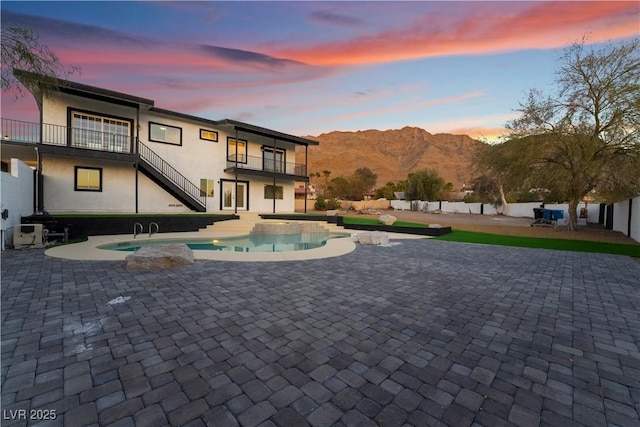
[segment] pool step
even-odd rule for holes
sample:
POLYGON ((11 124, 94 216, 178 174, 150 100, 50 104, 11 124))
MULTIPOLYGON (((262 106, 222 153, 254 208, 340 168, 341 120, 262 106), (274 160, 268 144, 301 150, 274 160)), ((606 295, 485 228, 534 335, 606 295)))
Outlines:
MULTIPOLYGON (((235 220, 219 221, 206 227, 205 229, 200 230, 204 232, 212 232, 239 235, 249 234, 257 222, 283 222, 280 220, 263 220, 256 214, 252 215, 242 214, 239 219, 235 220)), ((334 232, 338 233, 345 232, 344 228, 340 227, 335 224, 327 223, 323 221, 299 221, 303 224, 305 232, 334 232)))

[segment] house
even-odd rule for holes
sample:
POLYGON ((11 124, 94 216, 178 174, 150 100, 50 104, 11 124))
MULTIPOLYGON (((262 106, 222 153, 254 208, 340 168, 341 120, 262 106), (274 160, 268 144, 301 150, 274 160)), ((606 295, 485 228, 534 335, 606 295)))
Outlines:
MULTIPOLYGON (((1 140, 3 170, 8 167, 11 158, 17 158, 30 165, 36 170, 34 210, 46 210, 53 214, 63 212, 171 213, 196 212, 293 212, 295 208, 295 182, 302 182, 308 186, 307 165, 307 147, 319 142, 232 120, 211 120, 156 107, 152 100, 74 82, 58 80, 59 89, 44 96, 36 89, 30 89, 40 109, 40 123, 30 123, 2 118, 1 140), (295 155, 298 146, 304 147, 304 156, 295 155)), ((27 72, 16 72, 18 78, 27 72)))

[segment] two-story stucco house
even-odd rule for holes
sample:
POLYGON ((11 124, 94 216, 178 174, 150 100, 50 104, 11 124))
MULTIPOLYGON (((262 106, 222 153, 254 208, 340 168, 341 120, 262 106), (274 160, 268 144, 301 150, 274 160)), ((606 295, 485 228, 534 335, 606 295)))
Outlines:
POLYGON ((68 212, 178 213, 183 212, 293 212, 295 207, 295 182, 308 183, 307 162, 307 147, 318 142, 233 120, 211 120, 156 107, 153 100, 59 79, 59 89, 42 97, 37 89, 31 88, 40 111, 40 123, 28 123, 2 118, 2 162, 7 163, 12 156, 36 167, 35 208, 53 213, 68 212), (304 147, 304 155, 295 155, 298 146, 304 147))

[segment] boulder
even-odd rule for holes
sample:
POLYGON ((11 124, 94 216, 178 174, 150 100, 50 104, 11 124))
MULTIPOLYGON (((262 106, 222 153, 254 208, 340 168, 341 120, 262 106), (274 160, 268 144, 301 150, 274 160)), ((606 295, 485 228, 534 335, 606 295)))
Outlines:
POLYGON ((385 245, 389 244, 389 238, 387 232, 367 232, 358 234, 358 241, 360 244, 371 245, 385 245))
POLYGON ((397 219, 396 217, 388 214, 384 214, 379 216, 379 222, 380 222, 385 225, 393 225, 397 219))
POLYGON ((130 271, 149 271, 176 267, 190 265, 194 263, 193 251, 185 244, 162 244, 164 245, 144 246, 126 257, 126 268, 130 271))
POLYGON ((327 210, 326 213, 327 216, 337 216, 338 212, 338 210, 327 210))

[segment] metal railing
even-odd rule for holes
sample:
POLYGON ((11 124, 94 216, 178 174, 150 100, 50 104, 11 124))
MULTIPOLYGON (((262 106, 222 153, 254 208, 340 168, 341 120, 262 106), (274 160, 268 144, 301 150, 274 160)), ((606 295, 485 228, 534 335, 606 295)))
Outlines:
POLYGON ((34 123, 2 118, 0 132, 2 136, 3 140, 17 142, 63 146, 86 149, 119 153, 131 153, 131 136, 125 135, 74 128, 59 125, 34 123))
POLYGON ((199 187, 188 179, 143 143, 139 141, 138 144, 138 152, 141 159, 180 189, 184 193, 204 208, 206 207, 206 196, 203 196, 199 187))
POLYGON ((41 140, 40 135, 40 125, 41 124, 1 118, 0 130, 3 140, 10 141, 32 143, 40 143, 41 140))
POLYGON ((303 164, 289 162, 275 161, 272 159, 264 159, 263 157, 239 155, 237 164, 235 161, 235 155, 231 155, 227 157, 226 168, 232 168, 236 167, 240 169, 270 172, 295 176, 307 176, 307 166, 303 164))

